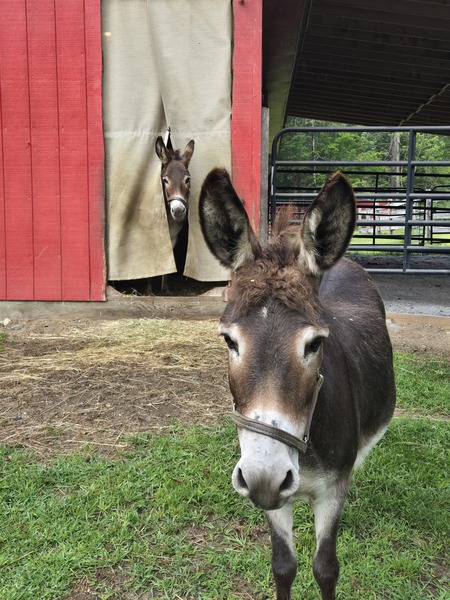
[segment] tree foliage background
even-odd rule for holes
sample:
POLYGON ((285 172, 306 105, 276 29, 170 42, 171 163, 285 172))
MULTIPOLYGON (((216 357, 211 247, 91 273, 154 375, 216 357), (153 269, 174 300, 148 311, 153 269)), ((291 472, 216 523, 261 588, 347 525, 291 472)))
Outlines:
MULTIPOLYGON (((398 150, 393 152, 393 134, 384 132, 367 132, 357 133, 349 131, 341 132, 318 132, 284 135, 279 148, 279 158, 283 160, 331 160, 372 161, 407 160, 408 156, 409 132, 398 132, 398 150)), ((349 167, 340 168, 348 174, 356 190, 363 188, 367 191, 401 191, 406 189, 406 167, 395 168, 391 166, 359 167, 349 167)), ((438 161, 443 160, 450 160, 450 136, 419 133, 417 137, 416 150, 416 160, 438 161)), ((298 168, 289 168, 280 174, 279 185, 290 188, 320 188, 327 174, 334 169, 330 167, 315 167, 314 172, 300 173, 298 168)), ((450 192, 450 167, 417 167, 415 178, 415 191, 433 190, 437 185, 441 191, 450 192)), ((342 124, 292 117, 287 120, 286 127, 346 126, 342 124)))

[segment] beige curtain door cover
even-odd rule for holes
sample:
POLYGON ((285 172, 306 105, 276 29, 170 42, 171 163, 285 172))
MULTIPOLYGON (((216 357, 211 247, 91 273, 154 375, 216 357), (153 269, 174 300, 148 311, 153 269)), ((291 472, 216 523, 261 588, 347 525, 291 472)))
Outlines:
POLYGON ((106 164, 107 244, 108 276, 110 280, 137 279, 176 272, 176 268, 171 246, 160 180, 160 163, 155 151, 155 139, 160 134, 165 140, 170 127, 173 147, 183 149, 190 139, 195 139, 195 151, 189 167, 191 175, 191 192, 189 214, 189 240, 184 274, 200 281, 220 281, 228 279, 228 271, 223 269, 205 246, 198 222, 198 198, 202 182, 209 170, 217 165, 231 169, 230 142, 231 95, 232 11, 230 0, 102 0, 102 31, 104 68, 103 85, 104 128, 106 164))

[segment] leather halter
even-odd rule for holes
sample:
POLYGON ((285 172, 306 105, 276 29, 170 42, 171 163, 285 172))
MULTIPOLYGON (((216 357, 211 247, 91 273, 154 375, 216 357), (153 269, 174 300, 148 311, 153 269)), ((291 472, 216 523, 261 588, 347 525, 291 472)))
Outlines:
POLYGON ((163 193, 163 197, 166 205, 170 207, 171 202, 175 201, 176 200, 182 203, 187 211, 188 210, 188 206, 190 190, 190 186, 188 186, 187 199, 185 199, 179 196, 174 196, 169 198, 167 195, 166 189, 163 181, 162 168, 161 171, 161 185, 163 193))
MULTIPOLYGON (((179 196, 168 197, 167 194, 163 181, 162 174, 161 176, 161 185, 163 193, 163 197, 165 202, 167 206, 170 206, 170 203, 176 200, 182 203, 186 209, 187 211, 188 207, 188 199, 185 199, 179 196)), ((188 196, 190 192, 190 189, 188 186, 188 196)))
POLYGON ((309 438, 309 431, 315 408, 319 392, 323 382, 323 375, 319 373, 316 384, 311 403, 310 413, 307 425, 302 439, 286 431, 272 425, 245 416, 238 412, 234 405, 231 418, 237 426, 262 435, 272 438, 298 450, 299 452, 304 454, 307 450, 309 438))
POLYGON ((176 200, 183 204, 187 211, 188 205, 188 201, 183 198, 177 196, 169 198, 168 199, 164 191, 164 196, 167 204, 170 206, 170 203, 176 200))

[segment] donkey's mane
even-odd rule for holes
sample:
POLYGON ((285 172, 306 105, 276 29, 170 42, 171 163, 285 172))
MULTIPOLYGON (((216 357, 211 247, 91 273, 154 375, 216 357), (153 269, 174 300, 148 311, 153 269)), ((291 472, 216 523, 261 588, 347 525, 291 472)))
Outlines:
POLYGON ((274 225, 273 238, 276 238, 287 231, 289 227, 290 223, 292 219, 292 208, 289 206, 284 206, 277 213, 274 225))
POLYGON ((177 149, 173 151, 173 159, 176 160, 180 160, 182 156, 183 152, 181 151, 183 150, 177 149))
POLYGON ((287 308, 296 311, 300 311, 307 321, 312 324, 319 324, 321 311, 316 286, 315 278, 307 274, 299 261, 300 247, 297 231, 291 233, 289 226, 291 218, 289 210, 283 210, 279 216, 274 226, 274 234, 270 241, 261 244, 259 253, 255 260, 246 263, 233 274, 231 301, 233 305, 233 316, 246 315, 252 308, 261 307, 271 301, 277 301, 287 308))

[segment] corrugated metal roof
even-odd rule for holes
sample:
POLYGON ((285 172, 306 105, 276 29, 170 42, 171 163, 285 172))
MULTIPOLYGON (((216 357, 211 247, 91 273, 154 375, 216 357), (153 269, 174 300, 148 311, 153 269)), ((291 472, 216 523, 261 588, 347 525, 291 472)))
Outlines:
POLYGON ((279 128, 287 115, 365 125, 444 125, 450 123, 450 2, 445 0, 315 0, 274 2, 270 0, 264 3, 264 73, 269 105, 279 128), (290 51, 281 56, 278 48, 287 40, 291 40, 290 51), (285 74, 288 70, 291 74, 287 85, 285 74), (283 77, 276 71, 282 68, 283 77))

